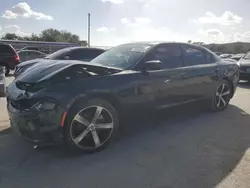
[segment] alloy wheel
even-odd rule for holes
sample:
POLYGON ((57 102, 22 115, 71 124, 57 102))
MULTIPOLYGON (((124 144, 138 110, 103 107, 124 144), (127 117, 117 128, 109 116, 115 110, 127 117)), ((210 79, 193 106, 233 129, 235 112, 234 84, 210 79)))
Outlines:
POLYGON ((215 102, 218 109, 224 109, 228 104, 230 99, 231 91, 230 87, 229 85, 225 83, 221 83, 218 88, 216 92, 215 102))
POLYGON ((79 111, 74 117, 71 123, 70 130, 70 134, 73 141, 77 146, 83 149, 94 149, 100 147, 106 143, 110 138, 113 132, 114 124, 113 118, 110 112, 105 108, 101 106, 89 106, 79 111))

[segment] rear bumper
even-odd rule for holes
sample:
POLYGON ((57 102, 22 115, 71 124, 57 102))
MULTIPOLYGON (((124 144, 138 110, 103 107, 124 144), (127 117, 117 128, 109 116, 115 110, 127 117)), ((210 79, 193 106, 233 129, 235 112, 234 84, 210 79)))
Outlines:
POLYGON ((62 143, 63 133, 62 129, 64 129, 60 126, 62 110, 57 109, 49 111, 39 112, 33 110, 25 111, 21 111, 14 108, 8 100, 7 107, 8 111, 12 130, 18 135, 22 137, 31 142, 36 143, 44 144, 51 143, 55 143, 59 144, 62 143))
POLYGON ((21 62, 17 61, 11 61, 9 62, 8 63, 8 68, 12 70, 14 70, 16 66, 17 65, 21 62))

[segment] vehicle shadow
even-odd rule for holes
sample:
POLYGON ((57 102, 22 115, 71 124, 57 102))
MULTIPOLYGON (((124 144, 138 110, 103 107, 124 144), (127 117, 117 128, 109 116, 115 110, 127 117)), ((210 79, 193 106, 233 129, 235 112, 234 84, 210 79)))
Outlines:
POLYGON ((244 81, 238 83, 238 87, 246 89, 250 89, 250 83, 246 81, 247 82, 242 82, 244 81))
POLYGON ((0 160, 2 164, 0 167, 0 187, 35 187, 39 188, 46 187, 71 187, 78 188, 84 185, 87 187, 149 187, 166 187, 189 188, 200 187, 213 188, 229 175, 241 160, 250 145, 250 128, 249 124, 250 120, 250 115, 245 112, 236 106, 231 105, 224 112, 218 113, 209 113, 202 107, 195 105, 190 105, 180 108, 174 108, 149 114, 140 114, 136 117, 132 117, 127 121, 122 123, 117 139, 109 147, 102 151, 94 154, 82 155, 72 155, 67 153, 63 148, 57 147, 53 147, 41 150, 33 150, 25 143, 16 138, 11 134, 7 137, 0 139, 0 160))

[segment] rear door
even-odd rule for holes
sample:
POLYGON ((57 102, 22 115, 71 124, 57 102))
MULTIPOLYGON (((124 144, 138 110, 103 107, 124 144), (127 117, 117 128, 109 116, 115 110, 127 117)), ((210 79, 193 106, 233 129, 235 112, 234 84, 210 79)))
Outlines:
POLYGON ((219 70, 218 71, 218 66, 215 62, 214 56, 210 52, 205 50, 205 49, 194 46, 193 45, 183 44, 182 47, 183 55, 184 59, 185 71, 183 76, 183 80, 186 84, 186 88, 189 96, 190 96, 195 100, 197 100, 202 98, 211 97, 212 93, 213 93, 216 86, 217 74, 219 70))

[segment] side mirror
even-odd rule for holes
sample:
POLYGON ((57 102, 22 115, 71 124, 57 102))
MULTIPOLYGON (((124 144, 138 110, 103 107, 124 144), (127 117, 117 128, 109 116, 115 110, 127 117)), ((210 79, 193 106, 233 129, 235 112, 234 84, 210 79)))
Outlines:
POLYGON ((148 61, 144 63, 144 68, 143 66, 144 70, 144 71, 151 70, 158 70, 162 69, 162 62, 159 60, 152 60, 148 61))
POLYGON ((71 58, 68 56, 64 56, 65 61, 66 60, 69 60, 71 58))

